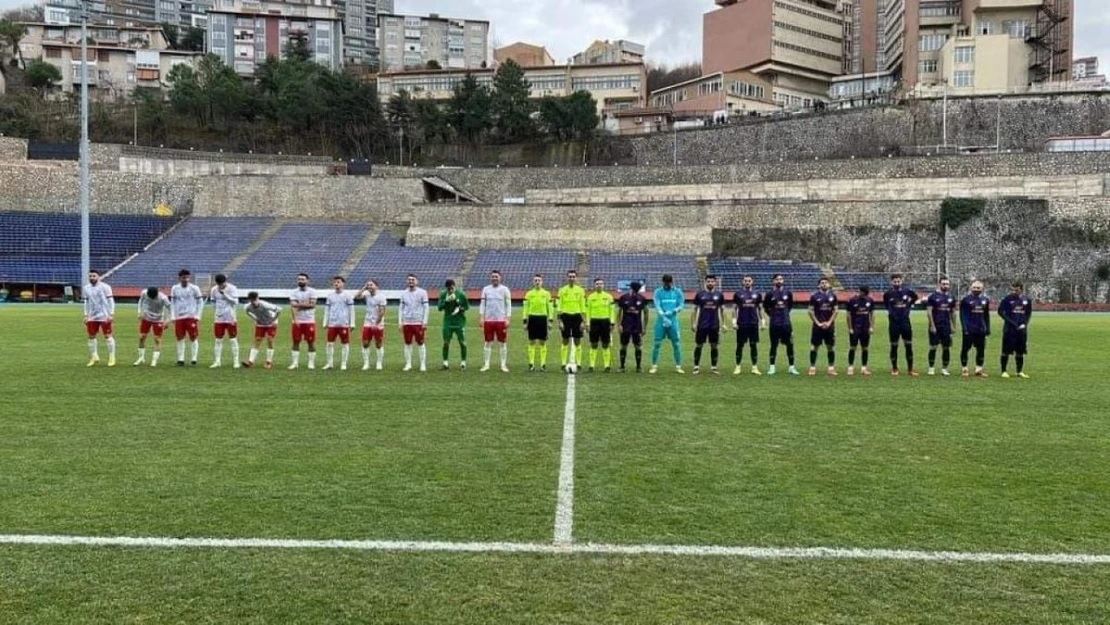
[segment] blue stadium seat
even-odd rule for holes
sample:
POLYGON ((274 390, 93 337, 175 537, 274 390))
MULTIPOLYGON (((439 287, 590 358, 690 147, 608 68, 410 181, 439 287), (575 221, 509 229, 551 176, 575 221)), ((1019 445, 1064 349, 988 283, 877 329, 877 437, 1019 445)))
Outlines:
POLYGON ((294 287, 297 273, 306 272, 317 288, 328 288, 331 278, 339 272, 347 259, 370 230, 370 226, 363 224, 288 224, 283 226, 255 252, 250 255, 236 271, 233 277, 237 284, 251 288, 294 287))
POLYGON ((698 290, 700 286, 695 258, 691 256, 662 255, 633 253, 599 253, 590 254, 590 276, 582 281, 583 285, 596 278, 604 279, 608 288, 617 288, 619 282, 631 280, 644 280, 647 288, 651 289, 659 285, 661 276, 668 273, 674 277, 676 286, 686 291, 698 290))
POLYGON ((457 280, 465 254, 460 250, 433 248, 413 248, 401 246, 399 241, 387 232, 383 232, 359 262, 349 279, 351 283, 360 285, 370 279, 376 280, 383 289, 404 289, 407 274, 412 273, 418 277, 421 285, 426 288, 439 288, 449 277, 457 280))
POLYGON ((501 271, 504 284, 515 289, 526 289, 530 287, 533 276, 537 273, 543 274, 546 286, 553 287, 561 283, 567 270, 575 268, 577 263, 577 256, 575 252, 567 251, 534 250, 506 250, 502 251, 483 251, 479 253, 470 273, 468 287, 474 288, 486 284, 488 273, 493 270, 501 271))

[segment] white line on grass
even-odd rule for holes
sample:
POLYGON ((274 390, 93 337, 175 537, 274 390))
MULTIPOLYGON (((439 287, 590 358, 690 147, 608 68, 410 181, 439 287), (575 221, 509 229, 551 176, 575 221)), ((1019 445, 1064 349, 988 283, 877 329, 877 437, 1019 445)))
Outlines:
POLYGON ((237 538, 104 537, 59 535, 0 535, 0 544, 51 546, 89 546, 157 548, 278 549, 419 552, 639 555, 714 557, 784 560, 864 560, 1065 565, 1110 565, 1110 554, 1053 553, 1049 554, 942 551, 928 551, 885 549, 744 547, 640 544, 623 545, 582 543, 565 545, 546 543, 358 540, 321 540, 237 538))
MULTIPOLYGON (((571 544, 573 529, 574 462, 575 442, 575 403, 576 375, 567 375, 567 381, 562 442, 559 471, 554 533, 554 543, 564 549, 571 544)), ((572 351, 570 358, 575 359, 572 351)))

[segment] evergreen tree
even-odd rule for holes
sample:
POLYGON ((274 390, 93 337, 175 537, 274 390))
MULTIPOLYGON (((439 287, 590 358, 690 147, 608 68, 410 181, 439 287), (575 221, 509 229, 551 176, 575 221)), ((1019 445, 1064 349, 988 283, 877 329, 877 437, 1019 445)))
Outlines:
POLYGON ((530 138, 535 135, 535 125, 531 116, 534 108, 530 99, 531 85, 525 78, 523 69, 514 61, 509 59, 499 67, 494 77, 491 104, 495 127, 501 140, 512 142, 530 138))

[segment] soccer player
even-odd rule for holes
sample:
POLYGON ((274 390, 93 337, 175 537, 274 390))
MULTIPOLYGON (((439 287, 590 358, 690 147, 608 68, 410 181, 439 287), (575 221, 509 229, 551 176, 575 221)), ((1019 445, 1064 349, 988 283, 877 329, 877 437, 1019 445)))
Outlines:
POLYGON ((691 321, 691 329, 695 336, 694 363, 692 372, 695 376, 700 373, 700 363, 703 346, 707 341, 710 345, 710 355, 711 373, 719 376, 718 363, 720 334, 724 312, 725 299, 723 294, 716 289, 717 279, 715 275, 708 275, 705 280, 705 289, 696 294, 694 300, 694 311, 691 321))
POLYGON ((383 367, 384 349, 383 345, 387 300, 384 294, 379 292, 378 285, 375 280, 369 280, 354 298, 366 300, 366 308, 364 324, 362 330, 362 371, 368 371, 370 367, 370 351, 371 342, 375 344, 376 362, 376 370, 380 371, 383 367))
POLYGON ((629 287, 629 292, 622 294, 617 302, 620 332, 620 372, 624 373, 626 369, 627 348, 630 342, 634 345, 636 366, 636 373, 642 373, 642 343, 649 316, 647 301, 640 292, 642 287, 641 283, 633 281, 629 287))
POLYGON ((953 316, 957 303, 954 297, 949 292, 951 283, 947 277, 942 277, 939 282, 938 289, 926 299, 926 308, 929 324, 929 339, 930 347, 928 355, 928 375, 935 375, 936 354, 938 346, 942 348, 942 364, 941 375, 950 376, 949 367, 951 359, 951 353, 953 326, 953 316))
POLYGON ((175 328, 176 352, 176 365, 180 367, 185 366, 185 338, 189 340, 191 365, 196 366, 199 349, 198 337, 199 333, 198 326, 200 316, 204 302, 204 298, 201 290, 198 286, 190 282, 191 274, 189 270, 183 269, 178 272, 179 282, 172 287, 170 297, 175 328))
POLYGON ((266 346, 264 368, 271 369, 273 365, 274 345, 279 315, 282 309, 275 305, 260 299, 258 292, 253 291, 248 294, 248 302, 245 308, 245 314, 255 322, 254 341, 249 353, 249 359, 242 364, 248 368, 253 367, 263 340, 266 339, 266 346))
POLYGON ((596 366, 599 347, 602 351, 602 362, 605 372, 611 372, 611 340, 615 318, 614 298, 605 288, 603 279, 597 278, 594 282, 594 289, 587 297, 586 305, 589 324, 589 337, 591 348, 589 356, 589 371, 593 372, 596 366))
POLYGON ((869 346, 874 327, 874 304, 870 297, 870 289, 866 286, 860 286, 856 297, 851 298, 846 304, 846 323, 849 334, 850 346, 848 354, 848 362, 847 375, 852 377, 855 373, 855 364, 857 347, 861 350, 861 375, 870 377, 871 373, 869 366, 869 346))
POLYGON ((775 274, 772 279, 772 290, 764 295, 763 300, 764 309, 770 319, 769 324, 770 351, 768 375, 774 375, 776 371, 776 362, 779 343, 785 346, 789 366, 788 373, 792 375, 801 375, 795 366, 795 357, 791 317, 794 300, 792 292, 784 287, 785 281, 782 274, 775 274))
POLYGON ((969 378, 968 359, 970 351, 974 347, 976 351, 976 361, 975 376, 983 378, 988 377, 983 368, 985 360, 986 339, 990 334, 990 300, 983 292, 983 282, 976 280, 971 284, 971 292, 960 301, 960 322, 963 332, 963 338, 961 350, 962 377, 969 378))
POLYGON ((316 326, 315 309, 317 305, 317 295, 315 289, 309 286, 309 276, 304 272, 297 274, 297 288, 290 293, 290 307, 292 311, 293 321, 291 330, 292 342, 291 363, 288 368, 293 371, 299 367, 300 353, 300 347, 302 340, 306 342, 308 351, 307 364, 310 370, 315 369, 315 356, 316 326))
POLYGON ((501 274, 495 270, 490 272, 490 284, 482 288, 479 312, 480 324, 483 329, 484 338, 483 355, 483 366, 480 371, 485 372, 489 370, 492 350, 492 344, 496 341, 499 345, 500 367, 502 372, 508 373, 507 360, 508 353, 507 344, 507 335, 512 306, 510 290, 501 283, 501 274))
POLYGON ((228 281, 224 274, 216 274, 215 279, 216 285, 210 290, 209 299, 215 306, 214 337, 214 361, 210 368, 217 368, 221 366, 224 336, 229 337, 233 367, 237 369, 240 365, 239 359, 240 351, 237 336, 237 321, 238 295, 236 287, 228 281))
POLYGON ((112 326, 115 308, 115 303, 111 287, 100 280, 100 273, 94 269, 88 272, 88 283, 82 287, 83 314, 88 340, 88 347, 90 359, 87 366, 92 367, 100 362, 97 344, 97 334, 103 334, 108 354, 108 367, 115 367, 115 342, 112 326))
POLYGON ((334 344, 337 337, 341 344, 340 370, 345 371, 348 365, 350 349, 350 333, 355 323, 354 296, 345 291, 345 278, 341 276, 334 276, 333 281, 333 290, 329 292, 325 300, 326 356, 323 370, 330 370, 334 368, 334 344))
POLYGON ((760 329, 765 323, 763 315, 763 298, 754 288, 754 279, 751 275, 742 277, 742 289, 734 293, 733 299, 735 307, 735 315, 733 321, 733 326, 737 331, 737 337, 734 375, 742 374, 742 356, 745 345, 750 345, 751 374, 762 375, 757 365, 759 333, 760 329))
POLYGON ((912 341, 912 326, 910 314, 913 306, 918 300, 917 294, 912 290, 903 286, 903 277, 899 274, 894 274, 891 278, 891 288, 884 293, 883 301, 888 313, 890 348, 891 374, 894 378, 900 375, 898 367, 898 355, 899 341, 904 345, 908 372, 909 377, 918 377, 918 373, 914 367, 914 357, 912 341))
POLYGON ((140 321, 138 357, 132 366, 139 366, 145 363, 146 339, 152 331, 155 339, 152 354, 151 367, 156 367, 159 359, 165 323, 170 317, 170 300, 156 288, 152 286, 146 289, 140 298, 138 305, 138 316, 140 321))
MULTIPOLYGON (((465 328, 466 324, 465 313, 469 307, 469 303, 465 294, 458 291, 454 279, 446 279, 444 290, 440 293, 437 307, 444 315, 442 332, 443 336, 442 357, 442 370, 449 370, 449 354, 452 337, 456 337, 459 345, 460 357, 460 369, 465 370, 467 366, 467 347, 465 337, 465 328)), ((488 354, 486 360, 488 366, 488 354)))
POLYGON ((1001 378, 1009 378, 1008 367, 1010 356, 1014 355, 1016 367, 1016 375, 1024 380, 1030 378, 1024 371, 1024 362, 1027 351, 1028 327, 1033 312, 1032 307, 1032 301, 1024 295, 1023 286, 1020 282, 1016 282, 1011 285, 1011 293, 999 303, 998 314, 1004 320, 1003 333, 1003 342, 1001 358, 1001 378))
POLYGON ((406 278, 406 289, 402 291, 400 298, 399 315, 399 322, 405 345, 404 349, 405 363, 403 371, 407 372, 412 370, 412 345, 414 341, 419 346, 419 363, 421 372, 426 371, 426 353, 425 336, 430 308, 427 292, 422 288, 418 287, 418 278, 413 274, 409 274, 406 278))
POLYGON ((559 288, 557 296, 557 308, 562 339, 562 345, 560 349, 560 358, 563 370, 567 367, 571 341, 574 345, 574 361, 576 366, 580 364, 580 354, 578 350, 583 336, 583 324, 586 302, 586 295, 584 289, 577 284, 577 270, 568 270, 566 274, 566 284, 559 288))
POLYGON ((838 314, 837 297, 830 289, 830 281, 826 278, 821 278, 818 285, 818 290, 811 295, 809 307, 809 315, 812 321, 809 376, 816 376, 816 364, 820 346, 825 344, 827 355, 827 375, 836 377, 835 362, 835 321, 838 314))
POLYGON ((524 323, 529 343, 527 350, 529 371, 535 371, 538 363, 539 371, 545 371, 548 354, 547 342, 554 315, 554 307, 551 293, 543 287, 543 275, 536 273, 532 280, 532 287, 526 294, 524 300, 524 323))
POLYGON ((681 290, 674 287, 673 278, 670 274, 664 274, 662 278, 662 287, 657 289, 653 293, 653 304, 657 314, 653 338, 652 365, 648 373, 655 374, 658 370, 658 361, 662 343, 665 338, 669 340, 671 344, 676 373, 681 374, 685 371, 681 368, 682 356, 678 318, 685 304, 684 295, 681 290))

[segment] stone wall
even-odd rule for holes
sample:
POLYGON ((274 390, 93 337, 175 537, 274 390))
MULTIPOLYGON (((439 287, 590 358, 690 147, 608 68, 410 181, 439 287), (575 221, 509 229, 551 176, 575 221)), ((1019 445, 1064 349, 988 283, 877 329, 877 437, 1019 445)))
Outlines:
POLYGON ((27 140, 19 138, 0 136, 0 162, 15 161, 21 161, 26 159, 27 149, 27 140))
POLYGON ((258 215, 311 219, 361 221, 381 223, 412 221, 413 204, 423 200, 423 185, 418 179, 383 179, 366 177, 278 176, 211 176, 191 179, 196 183, 195 214, 209 216, 235 216, 258 215))
POLYGON ((230 162, 199 160, 171 160, 123 155, 118 160, 118 169, 122 172, 185 177, 200 176, 231 175, 323 176, 328 174, 332 165, 296 165, 244 162, 230 162))
MULTIPOLYGON (((72 212, 78 209, 78 183, 76 163, 33 162, 0 167, 0 210, 17 211, 72 212)), ((91 177, 90 212, 114 214, 148 214, 162 201, 182 211, 190 210, 195 189, 189 181, 153 176, 142 176, 109 171, 92 170, 91 177)))

